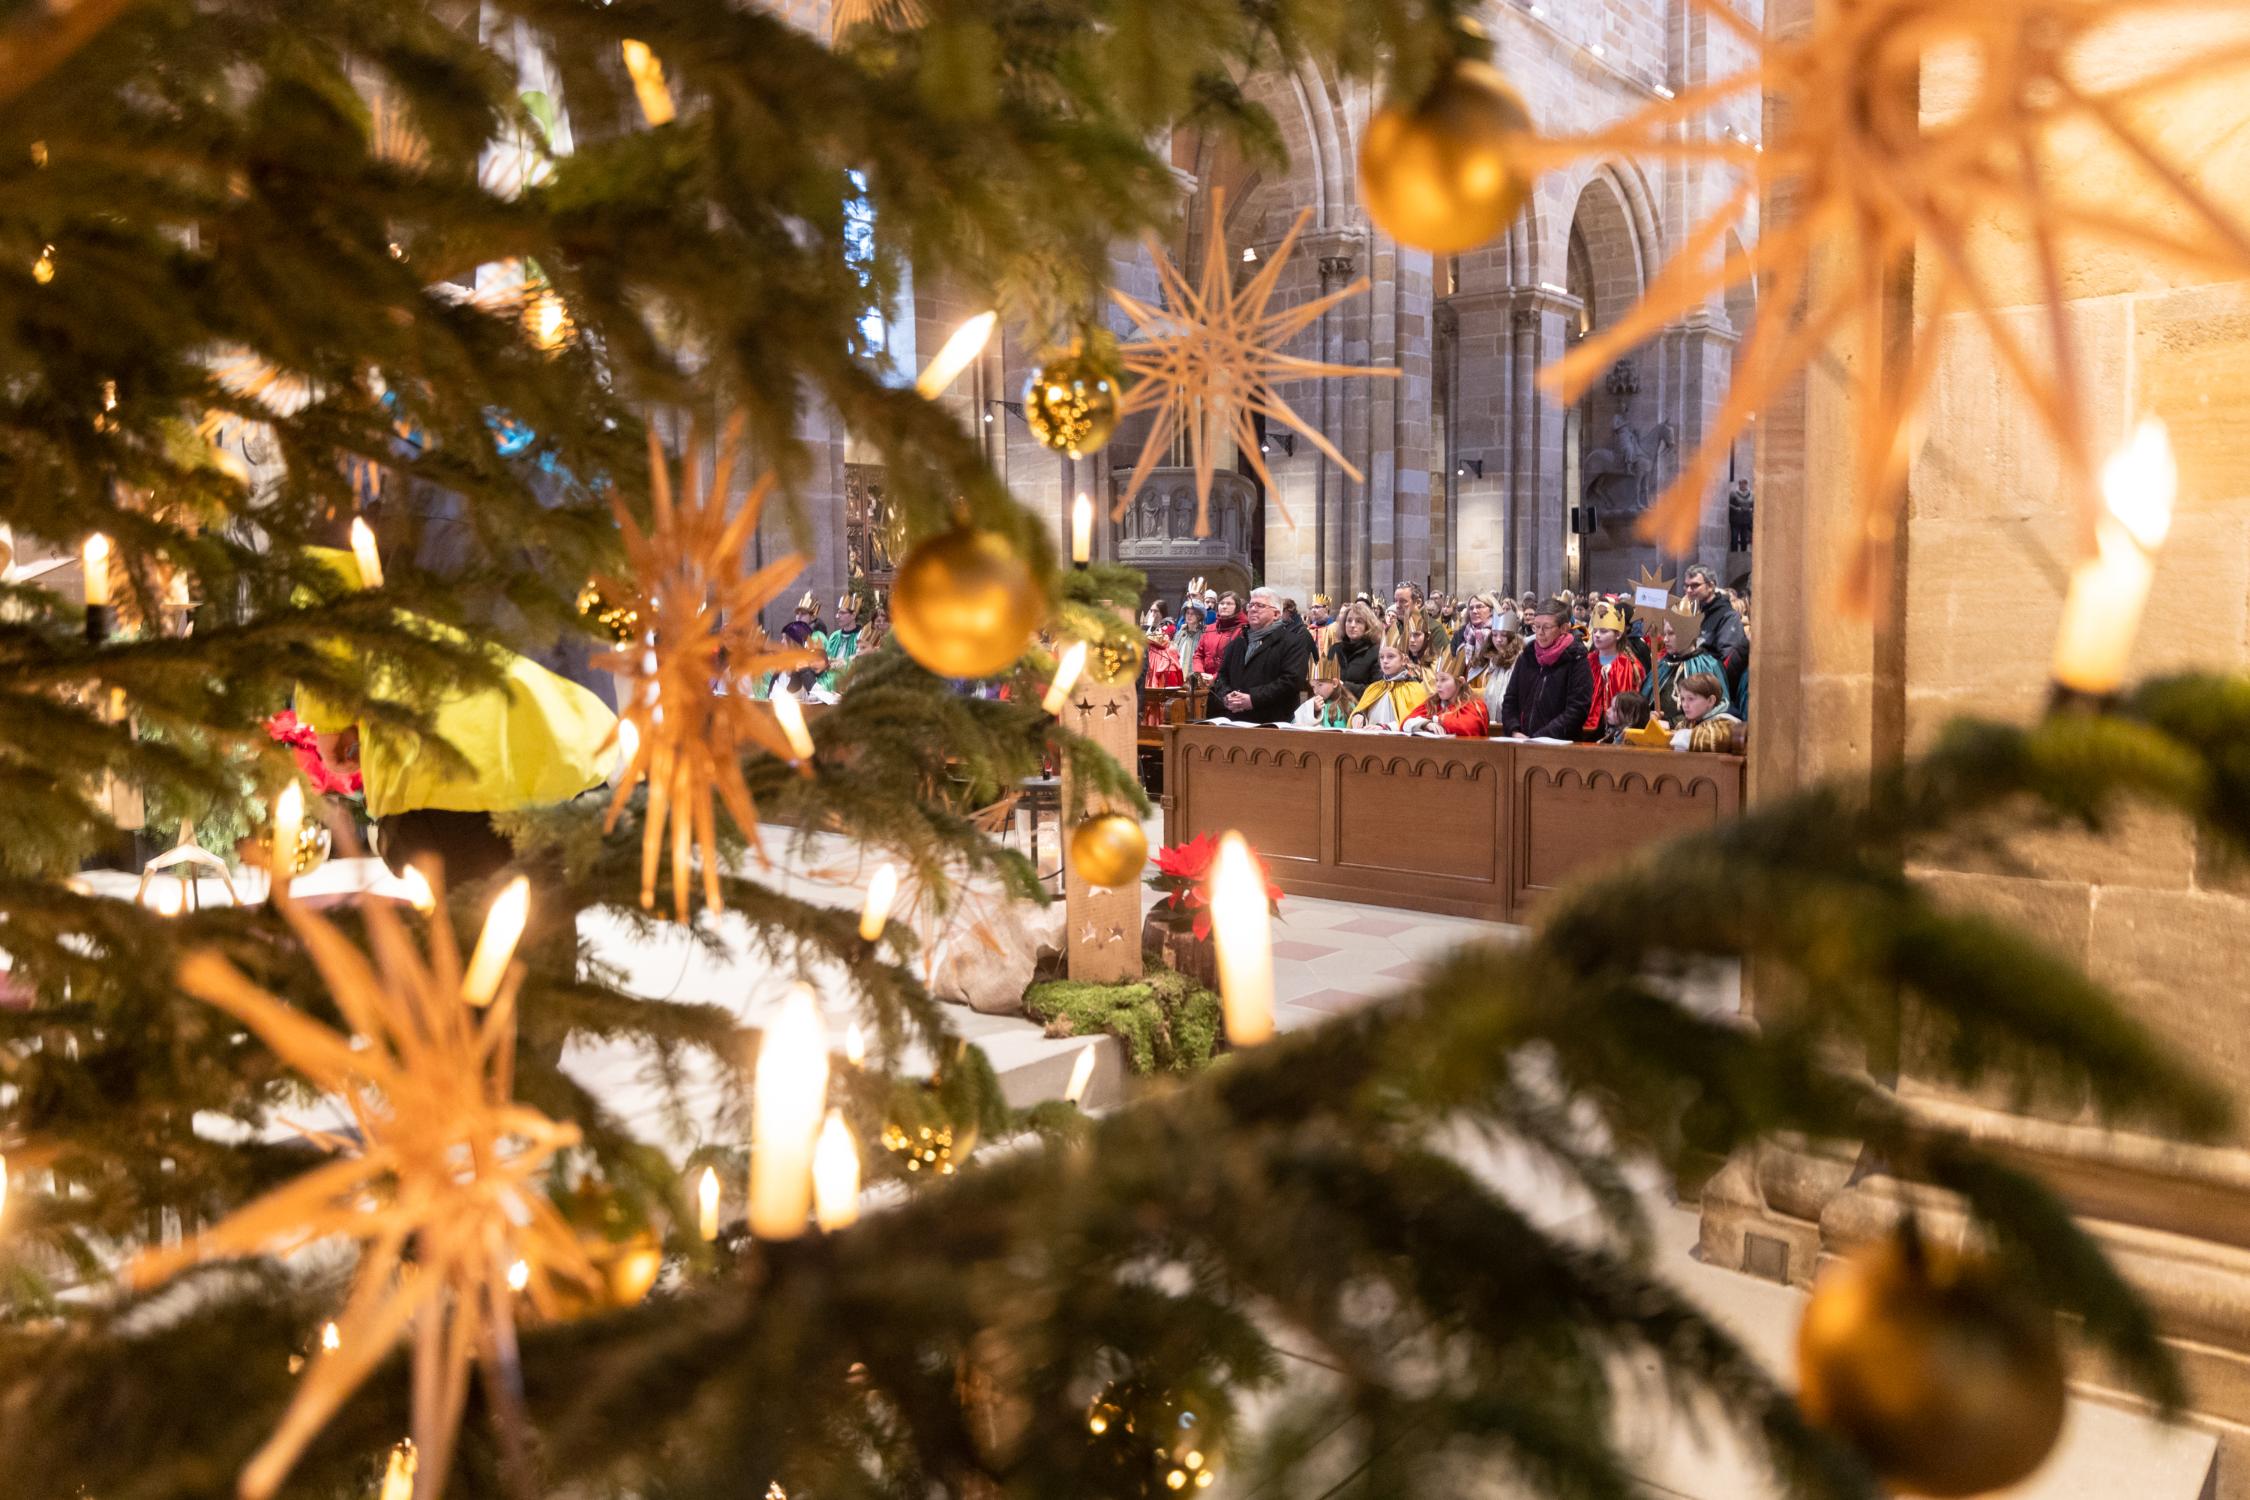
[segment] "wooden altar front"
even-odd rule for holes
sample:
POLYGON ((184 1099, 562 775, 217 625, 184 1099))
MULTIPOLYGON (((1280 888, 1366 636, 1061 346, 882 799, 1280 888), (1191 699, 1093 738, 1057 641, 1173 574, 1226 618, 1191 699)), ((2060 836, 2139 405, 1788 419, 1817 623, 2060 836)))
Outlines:
POLYGON ((1650 843, 1734 817, 1744 794, 1742 757, 1588 745, 1548 746, 1497 740, 1186 724, 1165 728, 1164 838, 1168 844, 1236 828, 1261 855, 1285 892, 1507 922, 1524 922, 1539 900, 1583 868, 1605 865, 1650 843))

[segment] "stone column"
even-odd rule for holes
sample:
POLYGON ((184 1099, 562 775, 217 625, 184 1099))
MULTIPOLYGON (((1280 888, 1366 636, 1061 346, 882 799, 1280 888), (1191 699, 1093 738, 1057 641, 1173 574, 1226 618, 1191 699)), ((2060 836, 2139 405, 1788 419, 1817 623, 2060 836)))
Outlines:
POLYGON ((1505 586, 1512 594, 1531 587, 1550 592, 1562 584, 1567 505, 1571 502, 1562 492, 1563 411, 1550 394, 1536 383, 1539 370, 1563 356, 1568 328, 1575 327, 1578 301, 1541 288, 1518 288, 1512 314, 1513 358, 1509 381, 1511 400, 1507 510, 1508 550, 1505 586))

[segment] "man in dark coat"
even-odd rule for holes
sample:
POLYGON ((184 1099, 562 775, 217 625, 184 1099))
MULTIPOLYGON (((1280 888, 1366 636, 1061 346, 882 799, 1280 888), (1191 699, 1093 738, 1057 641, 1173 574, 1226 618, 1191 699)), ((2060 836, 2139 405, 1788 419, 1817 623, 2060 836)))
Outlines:
POLYGON ((1719 661, 1734 704, 1744 704, 1749 650, 1748 634, 1732 602, 1718 586, 1716 573, 1705 564, 1689 567, 1682 590, 1701 615, 1700 646, 1719 661))
POLYGON ((1245 627, 1227 644, 1211 689, 1210 705, 1213 716, 1269 724, 1289 720, 1307 691, 1312 645, 1310 632, 1284 619, 1278 596, 1271 589, 1254 589, 1244 609, 1245 627))
POLYGON ((1574 741, 1584 738, 1584 726, 1591 709, 1594 687, 1587 649, 1568 628, 1573 614, 1569 603, 1552 598, 1539 605, 1534 614, 1532 643, 1517 659, 1502 700, 1499 731, 1503 736, 1574 741))

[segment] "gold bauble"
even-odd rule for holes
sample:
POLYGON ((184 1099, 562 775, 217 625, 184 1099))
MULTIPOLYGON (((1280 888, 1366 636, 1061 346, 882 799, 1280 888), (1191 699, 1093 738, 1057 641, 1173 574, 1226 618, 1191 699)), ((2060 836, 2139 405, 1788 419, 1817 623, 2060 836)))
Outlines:
POLYGON ((1521 98, 1500 71, 1480 61, 1462 60, 1451 65, 1433 88, 1416 103, 1387 105, 1371 119, 1359 155, 1361 199, 1374 222, 1402 244, 1440 254, 1460 253, 1488 242, 1505 230, 1529 198, 1533 176, 1517 158, 1514 137, 1531 129, 1531 118, 1521 98))
MULTIPOLYGON (((326 863, 332 853, 332 836, 325 824, 307 819, 299 828, 295 856, 290 873, 291 879, 308 875, 326 863)), ((269 816, 256 831, 238 842, 236 854, 243 864, 260 868, 270 866, 273 840, 273 826, 269 816)))
POLYGON ((1049 356, 1029 377, 1023 401, 1025 420, 1035 439, 1048 448, 1079 457, 1099 449, 1115 430, 1119 419, 1118 402, 1119 375, 1081 340, 1066 350, 1049 356))
POLYGON ((1146 864, 1148 852, 1147 838, 1138 822, 1124 814, 1106 813, 1087 818, 1073 829, 1069 845, 1069 869, 1095 887, 1114 888, 1136 884, 1146 864))
POLYGON ((948 678, 986 678, 1005 672, 1022 656, 1044 616, 1044 600, 1030 569, 1007 541, 990 531, 959 527, 916 544, 900 567, 892 590, 892 630, 905 649, 928 670, 948 678))
POLYGON ((2037 1470, 2056 1442, 2065 1413, 2064 1375, 2052 1315, 2011 1296, 1989 1263, 1920 1241, 1912 1230, 1833 1264, 1817 1283, 1798 1335, 1799 1400, 1807 1418, 1852 1446, 1887 1485, 1904 1494, 1937 1497, 1973 1496, 2012 1485, 2037 1470))
POLYGON ((1127 1380, 1109 1384, 1089 1404, 1086 1421, 1088 1440, 1093 1452, 1090 1467, 1100 1477, 1099 1492, 1113 1496, 1158 1500, 1208 1490, 1215 1482, 1219 1465, 1219 1433, 1204 1420, 1194 1401, 1170 1392, 1153 1391, 1139 1382, 1127 1380))

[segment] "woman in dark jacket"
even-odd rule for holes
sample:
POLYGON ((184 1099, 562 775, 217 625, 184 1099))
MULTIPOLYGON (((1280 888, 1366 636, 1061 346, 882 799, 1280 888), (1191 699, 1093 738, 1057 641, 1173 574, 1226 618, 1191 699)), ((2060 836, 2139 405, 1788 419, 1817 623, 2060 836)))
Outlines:
POLYGON ((1583 738, 1593 696, 1593 678, 1585 646, 1570 633, 1571 604, 1557 598, 1542 604, 1533 618, 1534 638, 1513 667, 1504 697, 1499 731, 1508 736, 1575 741, 1583 738))
POLYGON ((1355 702, 1380 675, 1378 660, 1382 631, 1379 619, 1366 603, 1355 601, 1345 609, 1336 627, 1337 638, 1332 652, 1347 702, 1355 702))

